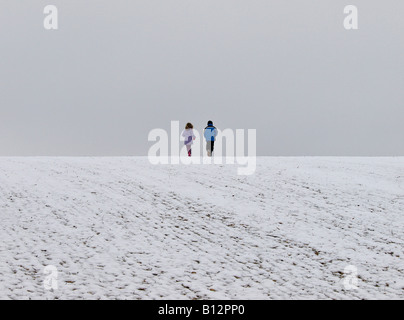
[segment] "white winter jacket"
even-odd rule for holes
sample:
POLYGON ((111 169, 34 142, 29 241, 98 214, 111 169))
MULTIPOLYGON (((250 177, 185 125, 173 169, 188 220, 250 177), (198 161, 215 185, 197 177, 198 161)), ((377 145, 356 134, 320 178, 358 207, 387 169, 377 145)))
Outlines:
POLYGON ((182 133, 183 138, 184 136, 184 144, 187 145, 191 145, 193 142, 194 137, 195 139, 195 135, 193 133, 193 129, 185 129, 182 133))

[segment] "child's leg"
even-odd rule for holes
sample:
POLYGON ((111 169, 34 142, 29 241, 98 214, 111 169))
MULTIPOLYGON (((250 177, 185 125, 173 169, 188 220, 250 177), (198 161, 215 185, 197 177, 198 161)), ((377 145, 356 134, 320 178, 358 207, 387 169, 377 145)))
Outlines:
POLYGON ((189 144, 190 145, 186 145, 189 158, 190 156, 191 158, 191 145, 189 144))
POLYGON ((212 143, 211 141, 207 141, 206 149, 207 151, 207 155, 210 157, 212 154, 212 143))

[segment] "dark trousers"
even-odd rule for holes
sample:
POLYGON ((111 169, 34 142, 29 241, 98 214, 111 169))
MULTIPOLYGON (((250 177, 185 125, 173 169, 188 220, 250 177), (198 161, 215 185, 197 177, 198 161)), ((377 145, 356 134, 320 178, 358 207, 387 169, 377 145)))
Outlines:
POLYGON ((213 153, 214 147, 214 142, 216 141, 208 141, 206 146, 206 150, 211 152, 212 153, 213 153))

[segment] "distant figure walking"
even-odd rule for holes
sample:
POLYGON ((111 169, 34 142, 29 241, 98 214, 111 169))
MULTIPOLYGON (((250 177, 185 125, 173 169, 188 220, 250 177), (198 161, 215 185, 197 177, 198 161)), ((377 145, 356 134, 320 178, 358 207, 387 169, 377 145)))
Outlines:
POLYGON ((218 133, 217 128, 213 126, 213 122, 212 121, 208 121, 207 126, 204 131, 204 136, 207 142, 206 148, 208 156, 210 157, 213 155, 214 147, 214 143, 216 139, 216 137, 218 133))
POLYGON ((185 127, 185 129, 182 133, 182 135, 184 138, 184 143, 187 149, 188 155, 190 158, 192 153, 191 148, 193 143, 193 139, 194 141, 196 137, 193 132, 193 126, 191 123, 187 123, 185 127))

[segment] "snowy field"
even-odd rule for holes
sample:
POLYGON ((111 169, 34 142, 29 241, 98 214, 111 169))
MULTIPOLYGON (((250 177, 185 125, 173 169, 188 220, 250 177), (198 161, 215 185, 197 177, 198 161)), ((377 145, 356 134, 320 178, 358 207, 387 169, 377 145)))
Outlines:
POLYGON ((146 158, 0 158, 0 299, 379 299, 404 299, 404 158, 259 158, 256 173, 251 176, 237 176, 237 165, 151 165, 146 158), (46 290, 44 268, 53 264, 58 270, 58 290, 46 290), (357 268, 357 290, 344 288, 345 268, 350 265, 357 268))

